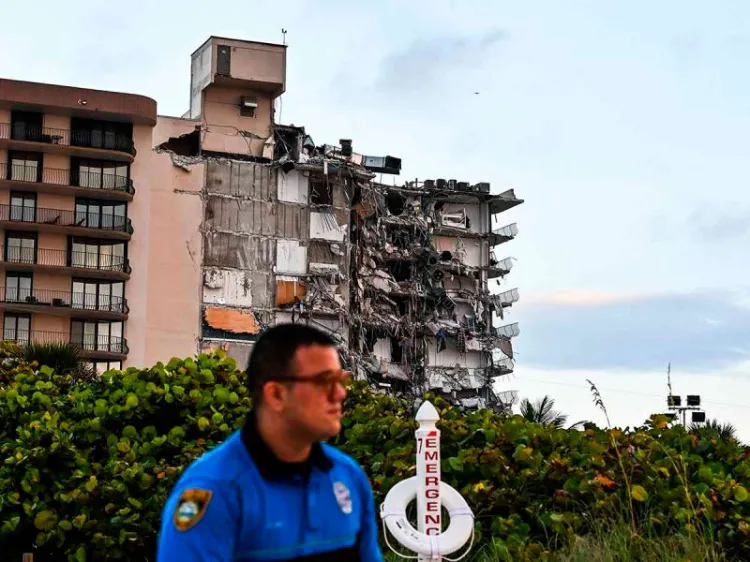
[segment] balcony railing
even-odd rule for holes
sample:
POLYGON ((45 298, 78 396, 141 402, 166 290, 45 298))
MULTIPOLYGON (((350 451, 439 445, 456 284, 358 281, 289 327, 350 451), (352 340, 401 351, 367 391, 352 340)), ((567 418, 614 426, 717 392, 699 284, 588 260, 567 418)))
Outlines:
POLYGON ((127 257, 93 252, 81 252, 75 251, 69 252, 65 250, 40 248, 4 247, 0 245, 0 259, 8 263, 14 263, 28 265, 38 265, 54 267, 68 267, 111 272, 131 273, 131 268, 127 257))
POLYGON ((79 310, 117 313, 126 315, 129 311, 126 299, 122 297, 81 292, 71 292, 41 289, 28 289, 9 287, 0 287, 0 303, 7 304, 49 306, 79 310))
POLYGON ((490 241, 493 246, 512 240, 519 234, 517 223, 513 223, 503 227, 493 230, 490 236, 490 241))
POLYGON ((108 150, 123 152, 133 155, 135 151, 133 139, 126 135, 81 129, 72 130, 42 127, 23 123, 12 125, 8 123, 0 123, 0 139, 5 139, 32 142, 108 150))
POLYGON ((131 268, 127 257, 93 252, 82 252, 41 248, 4 247, 0 245, 0 259, 5 262, 27 265, 38 265, 54 267, 68 267, 111 272, 131 273, 131 268))
POLYGON ((2 332, 2 341, 13 342, 21 345, 31 343, 39 344, 65 342, 71 344, 88 353, 109 353, 126 355, 130 352, 126 339, 114 336, 74 335, 62 332, 18 330, 6 327, 2 332))
POLYGON ((520 328, 518 323, 510 324, 495 328, 496 332, 498 336, 502 336, 506 338, 512 338, 516 337, 520 335, 520 328))
POLYGON ((98 213, 64 210, 18 205, 0 205, 0 221, 22 222, 69 227, 87 228, 123 232, 132 234, 133 230, 130 218, 107 213, 98 213))
POLYGON ((50 168, 41 168, 32 165, 16 164, 9 165, 0 161, 0 180, 5 180, 65 186, 72 186, 95 190, 119 191, 131 194, 135 192, 132 180, 127 177, 115 174, 88 172, 82 172, 78 170, 70 170, 50 168))

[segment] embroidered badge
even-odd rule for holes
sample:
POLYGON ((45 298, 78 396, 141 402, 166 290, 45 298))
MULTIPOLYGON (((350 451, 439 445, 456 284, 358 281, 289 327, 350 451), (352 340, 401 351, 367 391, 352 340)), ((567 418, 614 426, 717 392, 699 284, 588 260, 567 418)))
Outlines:
POLYGON ((351 514, 353 509, 351 495, 349 490, 342 482, 336 481, 333 485, 334 494, 343 513, 347 514, 351 514))
POLYGON ((179 498, 177 506, 175 510, 173 518, 175 526, 179 531, 187 531, 198 523, 204 514, 212 497, 213 492, 209 490, 194 488, 183 490, 179 498))

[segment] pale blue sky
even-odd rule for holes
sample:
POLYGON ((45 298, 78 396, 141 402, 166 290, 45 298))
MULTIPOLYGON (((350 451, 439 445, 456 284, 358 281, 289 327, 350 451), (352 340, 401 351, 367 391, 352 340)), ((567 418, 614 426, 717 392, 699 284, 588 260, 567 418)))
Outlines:
MULTIPOLYGON (((403 157, 405 178, 442 177, 491 182, 495 191, 512 187, 527 203, 501 217, 501 224, 518 221, 520 238, 500 248, 498 257, 519 259, 504 288, 520 287, 522 298, 508 319, 521 322, 516 376, 502 385, 532 397, 551 394, 571 417, 602 420, 593 408, 584 383, 588 377, 618 391, 610 394, 616 423, 633 425, 663 404, 663 372, 669 360, 688 390, 721 404, 742 402, 750 387, 750 329, 747 252, 750 241, 750 175, 746 155, 750 133, 750 79, 745 69, 750 55, 750 5, 746 2, 627 1, 621 2, 582 1, 264 2, 229 0, 220 3, 132 1, 126 13, 94 2, 12 1, 4 7, 5 21, 30 23, 5 27, 0 37, 0 76, 135 92, 156 98, 162 114, 181 115, 189 104, 189 56, 210 34, 267 41, 281 41, 281 27, 288 29, 288 92, 283 99, 282 122, 305 125, 318 144, 352 137, 356 151, 403 157), (634 402, 623 391, 647 393, 634 402)), ((750 441, 750 406, 708 411, 739 426, 750 441)))

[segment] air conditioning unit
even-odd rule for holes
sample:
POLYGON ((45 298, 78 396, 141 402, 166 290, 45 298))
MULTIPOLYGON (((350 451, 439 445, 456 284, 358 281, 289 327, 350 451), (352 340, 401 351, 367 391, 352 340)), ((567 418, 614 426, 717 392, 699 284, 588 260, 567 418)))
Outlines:
POLYGON ((395 157, 389 156, 380 157, 376 156, 364 156, 363 166, 367 169, 374 172, 398 175, 401 169, 401 159, 395 157))
POLYGON ((481 193, 489 194, 490 192, 490 183, 486 182, 480 182, 473 186, 473 189, 478 192, 481 193))

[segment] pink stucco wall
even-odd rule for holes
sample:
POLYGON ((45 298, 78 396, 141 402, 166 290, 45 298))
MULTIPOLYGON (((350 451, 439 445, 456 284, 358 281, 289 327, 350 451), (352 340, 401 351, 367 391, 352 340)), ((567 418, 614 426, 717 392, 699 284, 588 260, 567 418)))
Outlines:
POLYGON ((175 166, 167 153, 149 151, 150 146, 157 145, 172 137, 191 132, 197 124, 193 121, 163 117, 159 117, 148 148, 143 143, 145 139, 137 138, 138 157, 131 169, 137 192, 129 210, 135 231, 129 251, 133 273, 125 291, 131 310, 126 329, 130 351, 125 365, 144 366, 152 365, 158 361, 167 361, 173 356, 185 356, 196 352, 200 323, 199 312, 201 279, 200 275, 202 202, 200 196, 204 175, 203 163, 192 166, 189 172, 175 166))

